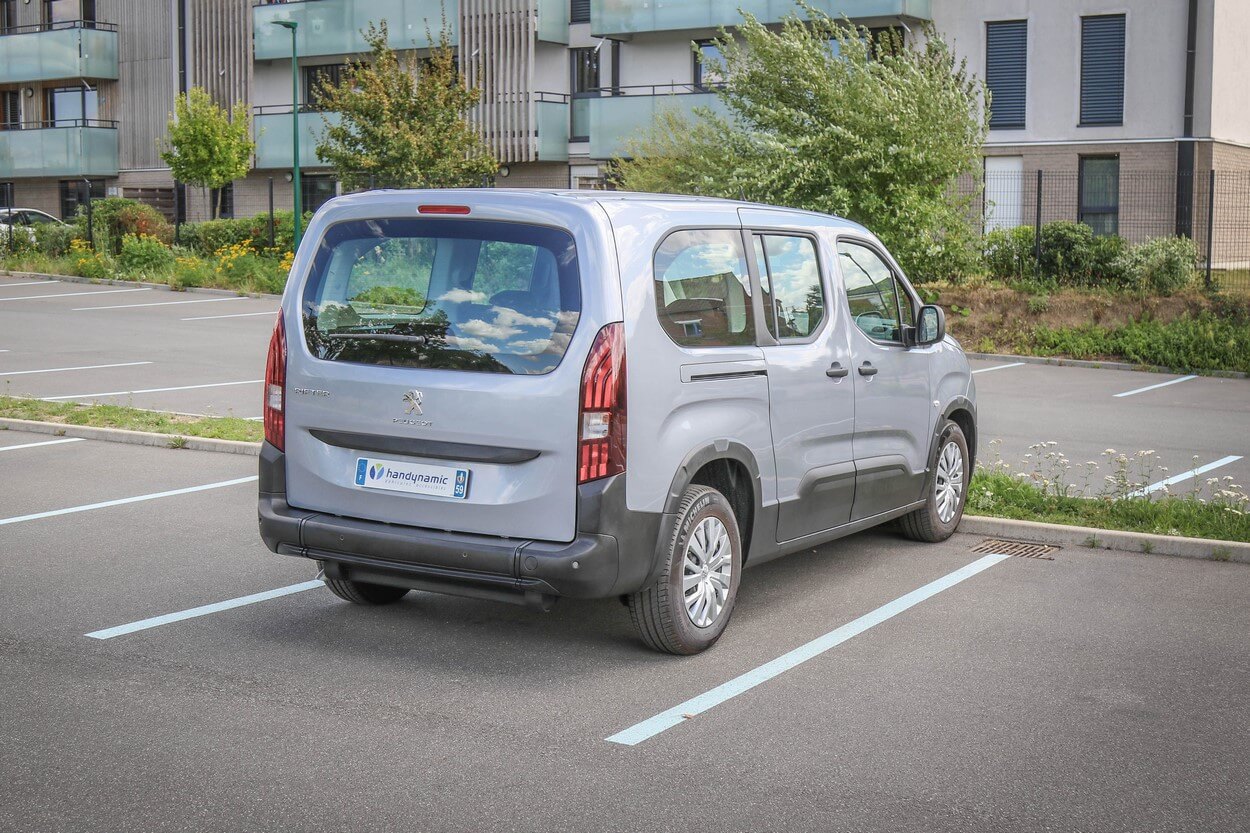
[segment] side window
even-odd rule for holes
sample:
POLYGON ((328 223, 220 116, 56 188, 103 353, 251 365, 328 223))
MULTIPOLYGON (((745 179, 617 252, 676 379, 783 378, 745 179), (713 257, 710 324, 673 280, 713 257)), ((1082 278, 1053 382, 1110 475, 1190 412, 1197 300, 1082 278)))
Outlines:
POLYGON ((667 237, 656 254, 654 267, 657 314, 664 330, 676 343, 687 346, 728 346, 754 344, 755 336, 751 307, 749 274, 740 234, 734 229, 709 229, 674 232, 667 237))
POLYGON ((887 264, 871 248, 851 242, 843 241, 838 243, 839 261, 847 295, 850 312, 857 327, 869 337, 884 341, 902 341, 902 334, 900 315, 907 315, 909 325, 914 319, 911 300, 903 290, 887 264))
POLYGON ((805 339, 817 330, 824 318, 825 303, 817 257, 813 241, 806 237, 783 235, 762 235, 756 238, 756 254, 765 294, 766 323, 779 340, 805 339))

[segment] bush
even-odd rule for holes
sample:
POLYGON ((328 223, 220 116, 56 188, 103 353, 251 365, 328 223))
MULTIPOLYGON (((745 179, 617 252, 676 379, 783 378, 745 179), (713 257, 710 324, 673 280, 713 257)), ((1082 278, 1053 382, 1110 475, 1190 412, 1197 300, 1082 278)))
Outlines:
POLYGON ((1035 248, 1034 229, 1028 226, 1020 226, 1012 229, 995 229, 986 235, 984 245, 984 254, 986 269, 991 276, 1006 281, 1019 281, 1031 278, 1035 270, 1034 252, 1035 248))
POLYGON ((1198 252, 1194 241, 1188 238, 1167 237, 1151 239, 1134 248, 1124 256, 1126 270, 1135 277, 1135 282, 1140 288, 1150 290, 1161 295, 1171 295, 1193 283, 1197 273, 1198 252))
POLYGON ((1118 235, 1095 237, 1090 226, 1069 221, 1055 221, 1041 226, 1040 281, 1034 280, 1034 233, 1031 227, 1023 226, 1008 230, 995 230, 985 235, 984 266, 990 276, 1017 285, 1105 288, 1110 289, 1132 289, 1170 295, 1190 284, 1194 278, 1197 256, 1193 241, 1183 238, 1156 238, 1132 249, 1118 235))
POLYGON ((1078 359, 1117 358, 1140 364, 1162 366, 1177 370, 1225 370, 1250 372, 1250 328, 1246 321, 1220 318, 1210 313, 1203 313, 1196 316, 1181 318, 1167 324, 1152 320, 1138 320, 1114 329, 1105 329, 1092 324, 1081 327, 1056 329, 1042 327, 1034 331, 1032 338, 1033 351, 1039 355, 1063 355, 1078 359))
POLYGON ((154 236, 143 234, 138 235, 128 234, 123 238, 118 263, 123 272, 149 276, 165 270, 174 263, 174 254, 167 246, 154 236))
MULTIPOLYGON (((269 248, 268 212, 250 218, 214 220, 182 225, 179 237, 180 244, 205 257, 214 257, 219 250, 234 245, 244 243, 257 254, 275 257, 293 250, 293 211, 274 211, 274 248, 269 248)), ((312 215, 308 213, 305 217, 305 227, 312 215)))
POLYGON ((39 251, 52 257, 61 257, 69 252, 72 242, 77 238, 78 230, 75 226, 56 223, 45 223, 34 226, 37 246, 39 251))
MULTIPOLYGON (((119 255, 125 235, 146 235, 154 237, 167 244, 173 241, 173 228, 165 218, 151 206, 131 199, 112 197, 92 202, 92 221, 96 248, 110 255, 119 255)), ((81 207, 75 219, 76 237, 87 239, 87 213, 85 207, 81 207)))
POLYGON ((1095 240, 1092 230, 1088 225, 1067 221, 1057 221, 1044 224, 1041 230, 1041 249, 1040 268, 1043 275, 1053 279, 1061 285, 1083 286, 1091 285, 1095 269, 1095 240))
POLYGON ((6 225, 0 225, 0 257, 11 254, 24 254, 35 251, 38 246, 26 227, 22 226, 13 227, 6 225))
POLYGON ((100 279, 110 277, 113 270, 110 258, 100 251, 91 249, 87 241, 80 239, 75 239, 71 244, 70 254, 72 274, 87 278, 100 279))

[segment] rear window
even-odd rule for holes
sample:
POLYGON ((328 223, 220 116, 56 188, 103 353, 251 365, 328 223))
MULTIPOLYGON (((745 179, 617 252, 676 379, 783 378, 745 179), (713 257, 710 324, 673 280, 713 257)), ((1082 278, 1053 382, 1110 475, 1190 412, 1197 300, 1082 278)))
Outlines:
POLYGON ((313 355, 321 359, 379 365, 532 375, 549 373, 561 362, 582 310, 575 244, 569 233, 544 227, 490 221, 404 218, 349 221, 332 226, 321 241, 303 297, 303 317, 306 340, 313 355))

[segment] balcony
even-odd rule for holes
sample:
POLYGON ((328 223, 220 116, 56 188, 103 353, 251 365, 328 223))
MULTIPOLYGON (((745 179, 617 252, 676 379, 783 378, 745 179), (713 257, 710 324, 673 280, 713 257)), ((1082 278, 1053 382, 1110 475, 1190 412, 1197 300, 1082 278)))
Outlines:
POLYGON ((12 28, 0 36, 0 84, 12 84, 69 79, 118 79, 118 33, 115 25, 88 21, 75 21, 53 24, 55 28, 43 25, 12 28))
MULTIPOLYGON (((291 169, 293 165, 293 134, 291 110, 289 104, 270 107, 258 107, 254 109, 253 130, 256 143, 255 164, 256 169, 291 169)), ((339 113, 302 110, 299 115, 300 141, 300 168, 323 168, 327 166, 316 157, 316 147, 325 128, 325 119, 336 125, 339 120, 339 113)))
POLYGON ((431 41, 427 34, 437 41, 443 24, 444 7, 453 45, 458 43, 458 0, 353 0, 305 0, 298 2, 265 4, 253 7, 254 56, 256 60, 290 59, 291 41, 289 30, 274 24, 279 20, 297 22, 296 47, 300 57, 355 54, 369 51, 360 33, 371 23, 387 20, 390 46, 396 50, 430 47, 431 41))
POLYGON ((9 177, 17 178, 114 177, 119 173, 119 148, 116 122, 93 120, 58 121, 55 126, 34 126, 0 131, 0 169, 9 177))
POLYGON ((536 114, 537 136, 536 159, 540 161, 567 161, 570 126, 569 115, 568 95, 539 92, 534 94, 536 101, 536 114))
MULTIPOLYGON (((591 0, 591 32, 598 36, 623 36, 645 32, 677 30, 713 30, 738 24, 741 19, 739 8, 765 23, 778 23, 787 15, 799 12, 799 7, 791 0, 591 0)), ((852 19, 881 18, 931 19, 930 0, 810 0, 810 5, 835 17, 845 16, 852 19)))
POLYGON ((716 112, 723 112, 723 106, 715 93, 690 85, 670 85, 666 86, 618 87, 619 95, 612 95, 610 90, 601 90, 601 97, 575 99, 573 103, 586 102, 588 106, 586 117, 589 129, 589 150, 591 158, 606 159, 623 155, 627 140, 652 124, 657 114, 671 109, 690 117, 696 107, 707 107, 716 112))

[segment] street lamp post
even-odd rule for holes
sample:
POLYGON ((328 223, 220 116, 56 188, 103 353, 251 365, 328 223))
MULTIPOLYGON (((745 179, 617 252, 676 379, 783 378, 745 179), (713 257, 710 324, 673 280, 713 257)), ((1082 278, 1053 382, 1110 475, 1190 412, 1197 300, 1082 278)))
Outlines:
POLYGON ((302 199, 300 160, 299 88, 298 80, 297 45, 296 37, 298 21, 278 20, 275 24, 289 30, 291 35, 292 58, 292 87, 293 159, 293 185, 294 191, 293 234, 293 247, 297 250, 301 239, 302 199))

